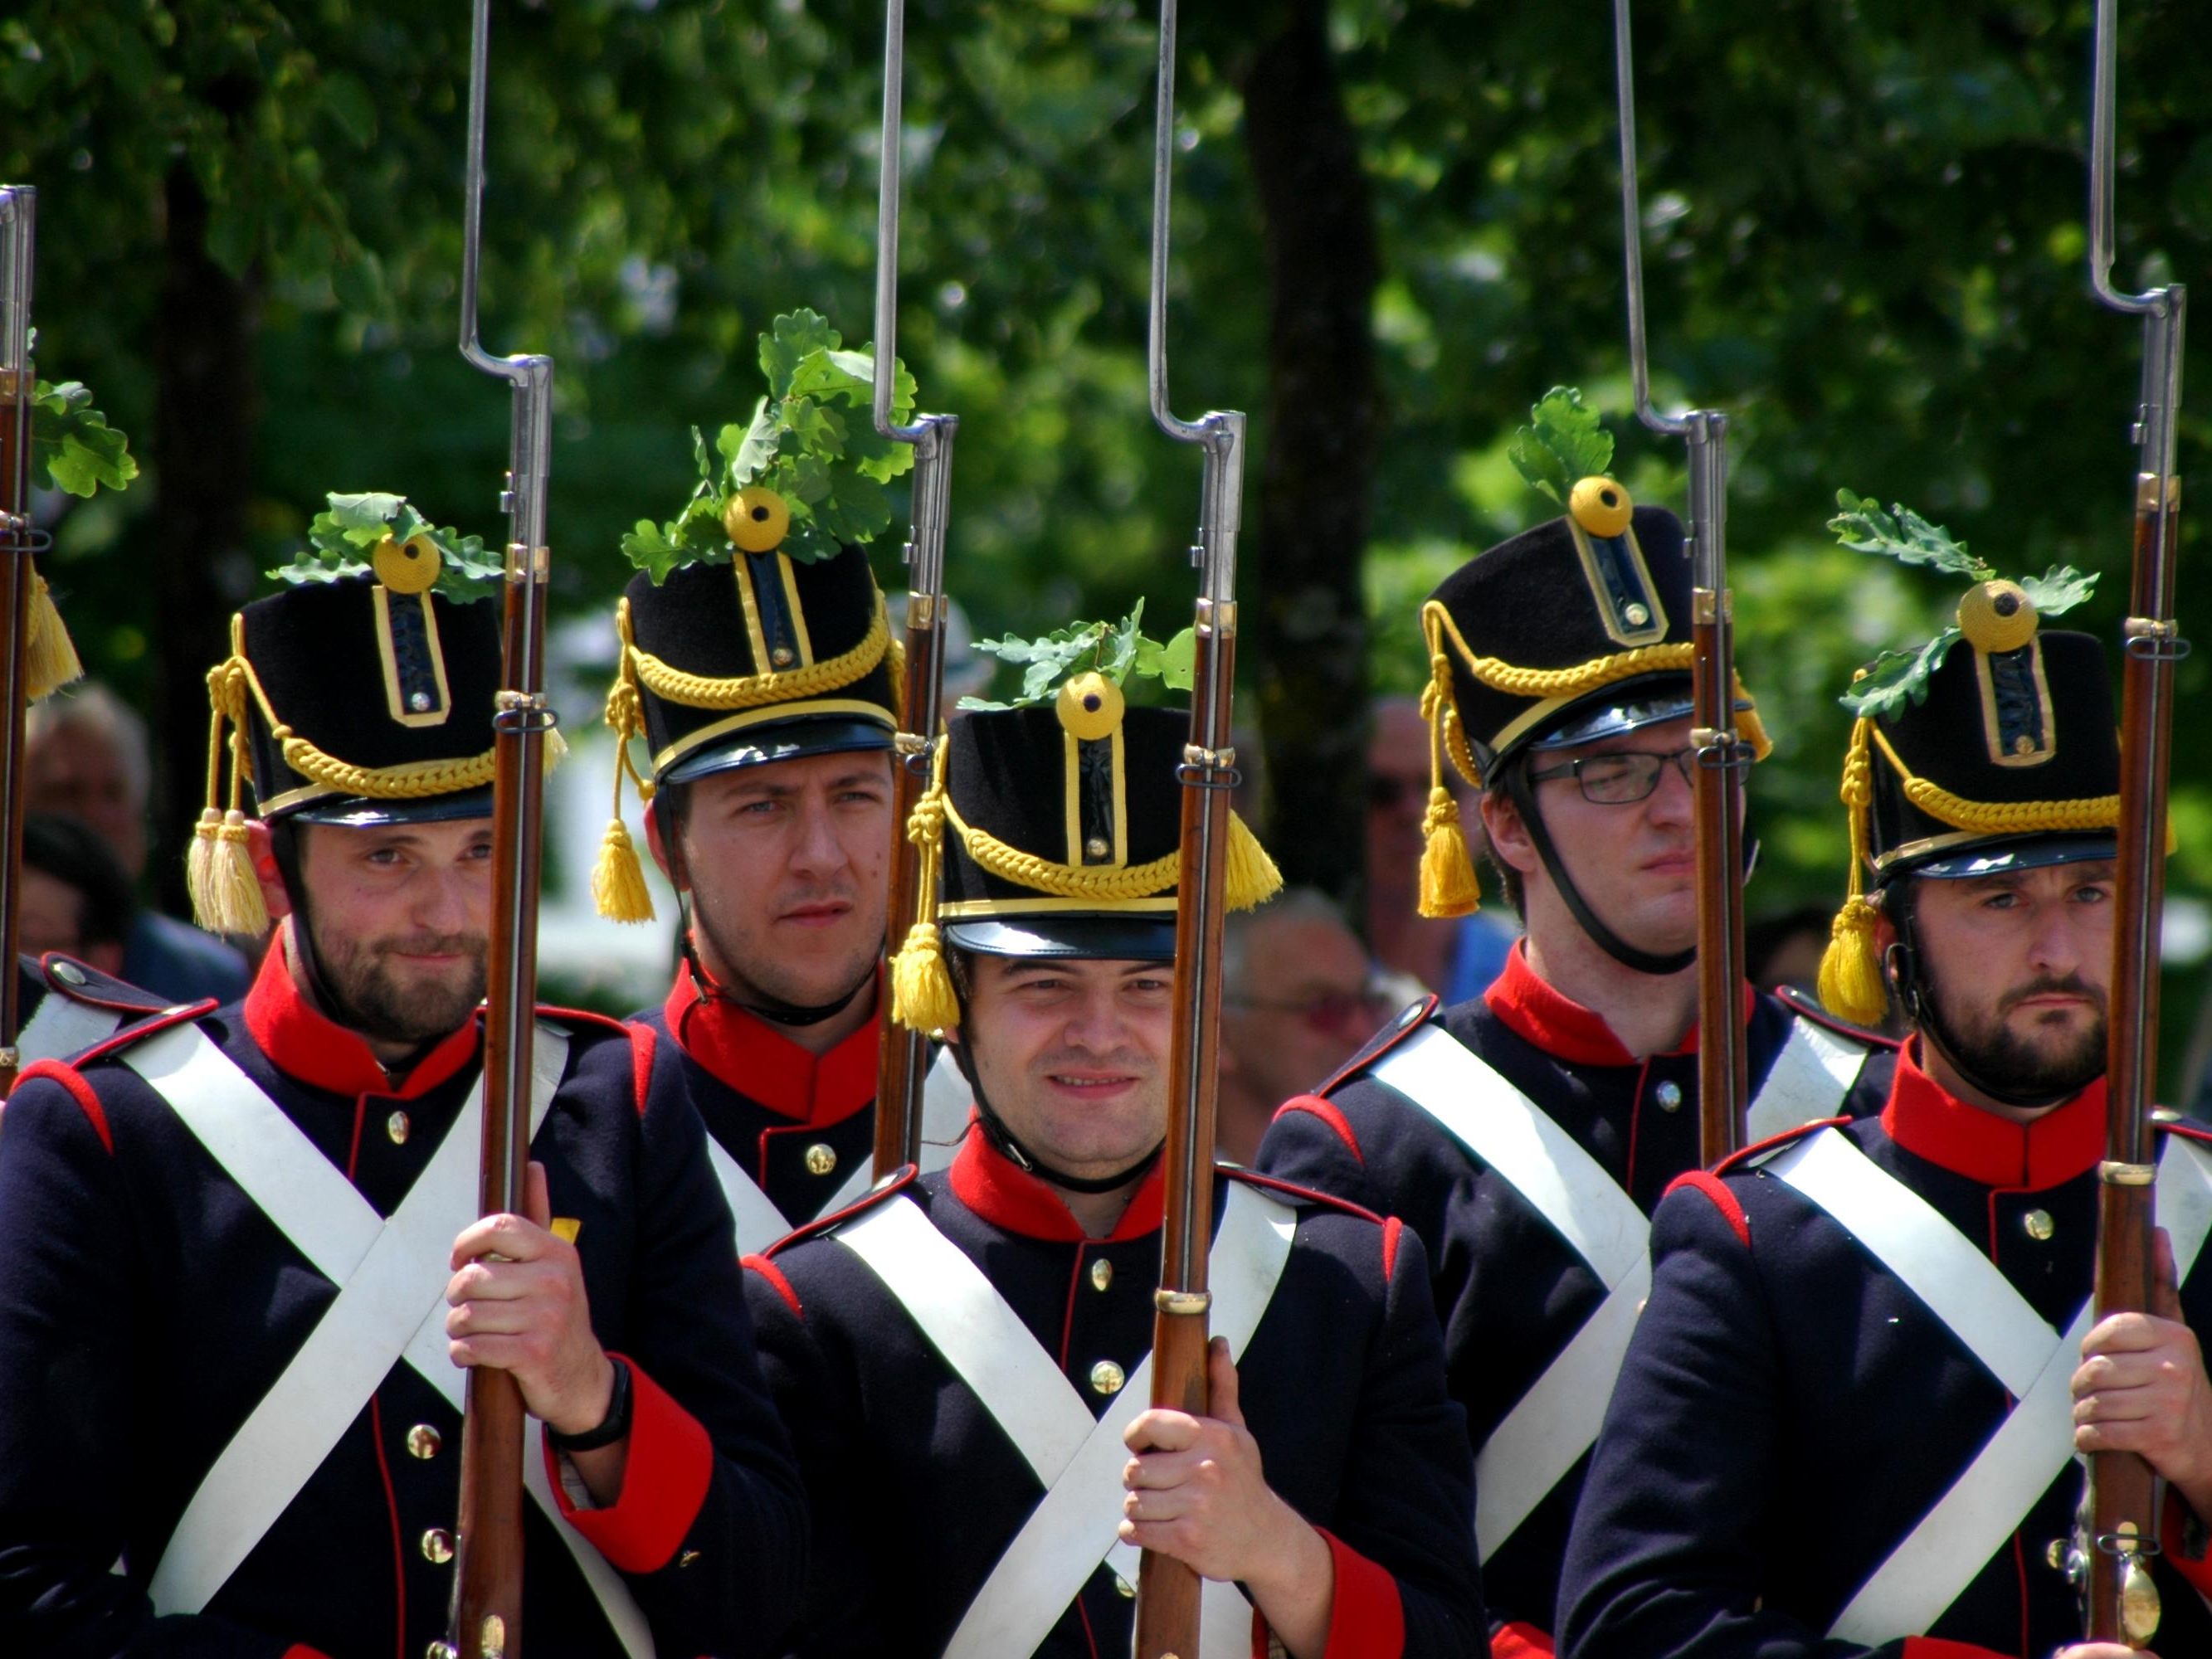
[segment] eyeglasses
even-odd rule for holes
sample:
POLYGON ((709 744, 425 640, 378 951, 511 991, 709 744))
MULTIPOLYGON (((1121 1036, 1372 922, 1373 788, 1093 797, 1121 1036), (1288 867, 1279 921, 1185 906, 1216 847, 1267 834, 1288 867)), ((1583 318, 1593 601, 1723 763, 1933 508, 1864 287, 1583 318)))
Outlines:
POLYGON ((1692 782, 1697 750, 1686 748, 1667 754, 1637 751, 1613 751, 1579 758, 1559 767, 1542 771, 1531 770, 1528 775, 1533 783, 1574 776, 1584 799, 1595 804, 1622 805, 1642 801, 1656 792, 1667 763, 1673 763, 1686 783, 1692 782))
POLYGON ((1389 1012, 1389 996, 1380 984, 1370 984, 1354 991, 1330 990, 1296 1001, 1228 997, 1223 1000, 1230 1006, 1257 1011, 1291 1013, 1309 1030, 1326 1033, 1340 1032, 1357 1021, 1364 1033, 1389 1012))

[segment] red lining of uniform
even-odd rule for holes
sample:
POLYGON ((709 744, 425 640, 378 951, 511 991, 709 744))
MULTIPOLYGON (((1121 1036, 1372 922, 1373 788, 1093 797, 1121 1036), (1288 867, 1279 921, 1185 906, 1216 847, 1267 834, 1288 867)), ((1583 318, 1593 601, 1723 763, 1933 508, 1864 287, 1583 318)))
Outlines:
POLYGON ((1083 1260, 1085 1246, 1079 1244, 1075 1251, 1065 1307, 1062 1337, 1058 1357, 1058 1364, 1063 1371, 1066 1369, 1072 1342, 1072 1331, 1074 1310, 1079 1297, 1083 1275, 1083 1260))
POLYGON ((1741 1148, 1722 1160, 1711 1173, 1717 1175, 1736 1173, 1744 1168, 1751 1159, 1789 1144, 1821 1128, 1846 1127, 1852 1120, 1847 1117, 1838 1116, 1798 1125, 1741 1148))
POLYGON ((873 1103, 878 1077, 878 1024, 870 1018, 819 1057, 726 997, 703 997, 689 970, 678 974, 662 1010, 667 1028, 687 1054, 717 1079, 780 1115, 817 1128, 841 1122, 873 1103))
POLYGON ((2184 1552, 2184 1530, 2189 1507, 2186 1501, 2169 1486, 2162 1515, 2161 1534, 2164 1559, 2199 1594, 2212 1601, 2212 1553, 2193 1561, 2184 1552))
POLYGON ((1770 993, 1796 1016, 1865 1046, 1895 1052, 1901 1045, 1901 1039, 1842 1020, 1791 985, 1782 985, 1770 993))
POLYGON ((1270 1121, 1278 1121, 1285 1114, 1294 1111, 1304 1111, 1320 1119, 1337 1134, 1358 1161, 1364 1164, 1364 1155, 1352 1128, 1340 1109, 1331 1102, 1318 1095, 1304 1095, 1291 1097, 1277 1109, 1270 1121))
POLYGON ((1917 1636, 1910 1636, 1904 1638, 1901 1659, 2012 1659, 1998 1651, 1972 1644, 1917 1636))
POLYGON ((212 999, 205 999, 186 1005, 182 1005, 117 1030, 96 1044, 74 1056, 74 1063, 79 1066, 106 1056, 181 1024, 215 1011, 220 1005, 212 999))
POLYGON ((1333 1602, 1324 1650, 1330 1659, 1400 1659, 1405 1647, 1406 1632, 1403 1602, 1396 1580, 1387 1570, 1352 1550, 1326 1528, 1316 1528, 1331 1552, 1334 1571, 1333 1602))
POLYGON ((1399 1218, 1394 1215, 1385 1218, 1382 1230, 1382 1273, 1386 1283, 1394 1276, 1395 1262, 1402 1231, 1402 1224, 1399 1218))
POLYGON ((1747 1216, 1734 1194, 1718 1176, 1708 1171, 1692 1170, 1675 1178, 1665 1190, 1670 1194, 1678 1189, 1687 1188, 1701 1192, 1714 1204, 1742 1243, 1748 1249, 1751 1243, 1750 1227, 1747 1216))
POLYGON ((1491 1650, 1494 1659, 1553 1659, 1556 1651, 1553 1636, 1529 1625, 1517 1621, 1505 1625, 1492 1634, 1491 1650))
POLYGON ((378 1468, 385 1492, 391 1526, 397 1612, 395 1629, 395 1659, 406 1659, 406 1601, 404 1548, 395 1491, 384 1445, 380 1400, 373 1393, 370 1401, 372 1442, 374 1448, 378 1468))
POLYGON ((646 1114, 649 1099, 651 1076, 656 1049, 656 1034, 653 1028, 641 1022, 626 1027, 631 1043, 633 1066, 633 1078, 635 1109, 641 1119, 646 1114))
POLYGON ((740 1267, 760 1273, 778 1293, 789 1308, 794 1317, 804 1319, 803 1308, 795 1291, 781 1271, 765 1255, 755 1254, 740 1256, 740 1267))
MULTIPOLYGON (((949 1169, 953 1194, 975 1214, 1008 1231, 1048 1242, 1083 1243, 1090 1238, 1056 1191, 1039 1177, 1021 1170, 982 1135, 970 1135, 963 1142, 949 1169)), ((1115 1226, 1099 1243, 1121 1242, 1148 1236, 1163 1224, 1164 1165, 1157 1161, 1137 1187, 1115 1226)))
POLYGON ((544 1446, 547 1471, 561 1512, 610 1563, 625 1573, 647 1574, 658 1571, 672 1559, 696 1518, 712 1483, 714 1457, 712 1443, 704 1427, 630 1359, 611 1353, 628 1364, 631 1371, 633 1416, 622 1486, 613 1504, 599 1509, 574 1507, 560 1474, 558 1455, 549 1437, 544 1446))
POLYGON ((1640 1127, 1644 1114, 1645 1087, 1649 1080, 1650 1058, 1646 1056, 1640 1063, 1638 1078, 1632 1097, 1629 1141, 1623 1187, 1632 1194, 1635 1190, 1635 1170, 1640 1127))
POLYGON ((23 1084, 41 1077, 57 1081, 70 1094, 90 1122, 106 1152, 112 1157, 114 1152, 112 1132, 101 1104, 88 1082, 71 1066, 58 1060, 40 1059, 24 1067, 16 1078, 15 1089, 19 1091, 23 1084))
MULTIPOLYGON (((171 1005, 155 994, 119 981, 63 951, 48 951, 39 957, 40 974, 48 990, 75 1002, 120 1012, 143 1015, 167 1012, 171 1005), (88 976, 84 983, 73 984, 52 972, 52 965, 58 961, 66 961, 88 976), (142 1000, 132 1000, 100 993, 109 988, 137 993, 142 1000)), ((210 1008, 218 1006, 211 998, 206 1001, 210 1008)))
POLYGON ((291 1078, 328 1092, 350 1096, 372 1095, 404 1100, 418 1098, 449 1079, 477 1058, 480 1030, 473 1016, 428 1050, 397 1089, 361 1034, 338 1024, 313 1006, 291 976, 289 927, 267 954, 244 1003, 245 1023, 256 1044, 275 1066, 291 1078))
POLYGON ((2179 1135, 2208 1145, 2212 1145, 2212 1130, 2201 1126, 2174 1122, 2158 1122, 2154 1127, 2157 1132, 2179 1135))
POLYGON ((330 1659, 321 1650, 310 1647, 304 1644, 295 1644, 285 1650, 282 1659, 330 1659))
POLYGON ((2106 1146, 2106 1085, 2101 1076, 2079 1095, 2029 1123, 2017 1123, 1953 1097, 1922 1069, 1916 1058, 1917 1042, 1900 1049, 1881 1123, 1891 1138, 1910 1152, 1984 1185, 2038 1192, 2087 1174, 2101 1160, 2106 1146))
POLYGON ((817 1217, 771 1244, 763 1255, 769 1258, 787 1248, 829 1231, 844 1219, 896 1194, 913 1183, 919 1173, 916 1165, 906 1164, 897 1170, 885 1184, 872 1188, 843 1208, 817 1217))
POLYGON ((1324 1095, 1368 1066, 1425 1024, 1434 1015, 1441 999, 1431 993, 1394 1018, 1393 1024, 1352 1056, 1345 1065, 1322 1083, 1316 1093, 1324 1095))
POLYGON ((1348 1200, 1248 1169, 1216 1166, 1218 1176, 1288 1196, 1302 1203, 1331 1208, 1381 1225, 1385 1218, 1382 1215, 1348 1200))

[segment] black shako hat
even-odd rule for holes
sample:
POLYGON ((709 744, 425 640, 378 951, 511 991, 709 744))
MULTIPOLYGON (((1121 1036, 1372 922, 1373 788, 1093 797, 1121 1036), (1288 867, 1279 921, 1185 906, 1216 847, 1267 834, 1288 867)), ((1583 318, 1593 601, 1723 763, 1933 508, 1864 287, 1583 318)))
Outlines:
MULTIPOLYGON (((933 1030, 957 1021, 957 1006, 938 942, 986 955, 1170 962, 1175 957, 1182 792, 1179 772, 1190 729, 1188 712, 1164 708, 1125 708, 1118 686, 1091 673, 1066 684, 1053 705, 964 713, 952 721, 940 746, 935 780, 909 819, 908 834, 924 851, 920 913, 892 966, 896 1017, 913 1029, 933 1030)), ((1250 908, 1280 889, 1281 876, 1250 831, 1232 812, 1224 892, 1230 908, 1250 908)))
POLYGON ((232 654, 209 673, 211 718, 206 802, 191 849, 187 880, 201 923, 223 932, 258 933, 267 921, 246 851, 244 791, 251 784, 253 813, 261 819, 361 826, 489 817, 495 761, 492 725, 503 666, 496 606, 454 599, 399 574, 395 586, 365 573, 304 582, 247 605, 232 618, 232 654), (222 781, 225 757, 230 761, 227 811, 222 781))
MULTIPOLYGON (((1421 704, 1431 730, 1431 783, 1420 885, 1422 915, 1443 917, 1473 912, 1478 895, 1454 799, 1443 781, 1445 757, 1470 786, 1489 788, 1523 751, 1578 745, 1689 714, 1692 711, 1692 576, 1681 522, 1666 508, 1633 506, 1623 486, 1595 475, 1576 484, 1569 514, 1538 525, 1481 553, 1444 579, 1423 605, 1420 617, 1431 667, 1421 704)), ((1770 748, 1753 706, 1737 684, 1739 725, 1759 759, 1770 748)))
POLYGON ((1847 899, 1835 919, 1820 972, 1821 1002, 1842 1018, 1871 1024, 1881 1018, 1887 1001, 1874 939, 1876 909, 1865 895, 1906 877, 1957 879, 2115 856, 2121 765, 2112 682, 2100 641, 2086 633, 2039 631, 2034 609, 2015 583, 1994 580, 1977 586, 1960 606, 1960 636, 1924 680, 1924 696, 1855 721, 1840 790, 1849 816, 1851 864, 1847 899))

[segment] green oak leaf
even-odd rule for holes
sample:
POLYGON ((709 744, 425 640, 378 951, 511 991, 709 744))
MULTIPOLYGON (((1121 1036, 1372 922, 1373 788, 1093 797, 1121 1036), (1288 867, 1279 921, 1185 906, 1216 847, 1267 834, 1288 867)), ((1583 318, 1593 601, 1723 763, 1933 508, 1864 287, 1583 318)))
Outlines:
POLYGON ((1887 650, 1881 653, 1839 699, 1843 707, 1862 718, 1875 718, 1900 713, 1908 700, 1916 705, 1926 702, 1929 678, 1939 668, 1961 635, 1959 628, 1952 625, 1916 650, 1887 650))
POLYGON ((37 380, 32 392, 31 478, 34 486, 53 488, 82 498, 91 498, 101 486, 120 492, 139 476, 138 463, 129 453, 126 434, 108 425, 104 413, 92 407, 93 392, 82 381, 52 384, 37 380))
POLYGON ((1574 483, 1584 477, 1605 474, 1611 465, 1614 446, 1612 435, 1602 428, 1596 411, 1585 406, 1577 388, 1555 386, 1531 408, 1531 423, 1517 428, 1508 445, 1509 458, 1528 484, 1565 507, 1574 483))
POLYGON ((1195 634, 1194 627, 1186 627, 1170 640, 1164 649, 1160 674, 1163 685, 1171 690, 1188 691, 1193 688, 1194 678, 1195 634))
POLYGON ((839 336, 819 313, 804 308, 774 318, 770 331, 760 338, 759 362, 769 385, 770 399, 779 401, 789 394, 799 364, 814 352, 835 349, 841 343, 839 336))
POLYGON ((1078 673, 1097 671, 1121 686, 1135 679, 1157 678, 1169 690, 1188 690, 1195 635, 1188 628, 1164 644, 1143 634, 1141 599, 1121 622, 1075 623, 1030 640, 1012 635, 975 642, 972 650, 1024 668, 1021 690, 1014 698, 1000 702, 963 696, 957 707, 969 711, 999 711, 1036 705, 1051 699, 1062 684, 1078 673))
POLYGON ((431 524, 404 497, 384 492, 332 493, 326 496, 326 508, 310 522, 307 544, 289 562, 265 574, 293 585, 333 580, 370 572, 374 549, 387 537, 404 543, 419 534, 427 536, 441 555, 440 571, 433 590, 455 603, 468 603, 486 597, 486 587, 504 579, 503 554, 487 550, 482 538, 431 524))
POLYGON ((2092 597, 2097 580, 2096 573, 2083 574, 2069 566, 2053 566, 2042 576, 2022 577, 2021 586, 2041 617, 2047 617, 2062 615, 2092 597))
POLYGON ((1841 511, 1826 524, 1840 544, 1851 550, 1891 556, 1906 564, 1925 566, 1975 581, 1989 580, 1996 572, 1969 552, 1966 544, 1951 537, 1947 530, 1896 502, 1886 514, 1874 498, 1856 496, 1849 489, 1840 489, 1836 499, 1841 511))

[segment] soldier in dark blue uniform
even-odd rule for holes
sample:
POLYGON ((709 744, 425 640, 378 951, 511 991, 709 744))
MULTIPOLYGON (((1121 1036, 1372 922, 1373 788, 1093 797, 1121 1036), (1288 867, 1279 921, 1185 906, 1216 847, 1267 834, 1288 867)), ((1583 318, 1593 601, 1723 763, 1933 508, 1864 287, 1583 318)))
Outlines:
MULTIPOLYGON (((650 756, 648 832, 653 856, 686 901, 681 962, 665 1005, 637 1017, 673 1042, 715 1148, 714 1165, 735 1216, 740 1251, 761 1250, 788 1230, 856 1198, 871 1181, 878 1060, 878 998, 893 826, 891 775, 899 702, 885 604, 859 546, 807 562, 784 548, 789 515, 775 491, 757 486, 731 497, 722 557, 634 577, 617 612, 622 665, 607 707, 629 769, 629 741, 641 732, 650 756)), ((629 921, 650 917, 626 833, 611 829, 603 865, 619 878, 596 882, 603 914, 629 921)), ((927 1166, 941 1166, 966 1119, 967 1101, 949 1069, 933 1080, 927 1166)))
POLYGON ((2083 1629, 2068 1557, 2082 1477, 2073 1452, 2107 1443, 2142 1451, 2170 1480, 2159 1650, 2169 1658, 2212 1652, 2203 1522, 2212 1510, 2212 1396, 2189 1326, 2212 1317, 2212 1277, 2197 1263, 2212 1206, 2212 1146, 2198 1127, 2165 1123, 2156 1200, 2182 1285, 2162 1291, 2160 1313, 2089 1324, 2100 1162, 2106 1146, 2106 998, 2112 963, 2113 838, 2118 770, 2111 688, 2100 645, 2086 635, 2042 631, 2021 588, 1990 581, 1960 607, 1966 636, 1918 686, 1860 712, 1844 777, 1852 813, 1853 883, 1822 977, 1831 999, 1878 1010, 1885 971, 1913 1027, 1880 1115, 1800 1132, 1678 1183, 1653 1220, 1653 1283, 1582 1493, 1561 1584, 1560 1650, 1578 1659, 1951 1659, 2124 1654, 2122 1648, 2069 1648, 2083 1629))
POLYGON ((307 582, 245 609, 216 674, 213 752, 250 773, 259 823, 210 805, 192 872, 204 915, 224 927, 289 913, 246 999, 145 1022, 73 1062, 32 1065, 7 1106, 0 1168, 0 1652, 49 1656, 173 1655, 346 1659, 436 1651, 452 1589, 463 1365, 511 1370, 531 1411, 526 1637, 532 1655, 762 1653, 803 1569, 803 1500, 787 1442, 759 1376, 721 1203, 672 1055, 648 1034, 567 1013, 539 1022, 531 1214, 476 1220, 489 843, 490 714, 501 672, 495 608, 429 589, 441 535, 380 549, 377 575, 307 582))
MULTIPOLYGON (((1695 846, 1691 804, 1690 572, 1680 523, 1663 508, 1636 507, 1612 479, 1591 477, 1573 491, 1571 511, 1486 552, 1448 578, 1422 609, 1434 680, 1426 696, 1436 769, 1422 885, 1425 914, 1457 914, 1473 907, 1473 880, 1441 769, 1445 756, 1478 787, 1494 861, 1526 932, 1484 998, 1447 1009, 1416 1005, 1318 1092, 1282 1108, 1261 1148, 1258 1168, 1403 1218, 1427 1251, 1454 1395, 1465 1407, 1478 1460, 1478 1541, 1495 1646, 1501 1654, 1547 1653, 1559 1563, 1576 1492, 1645 1283, 1645 1218, 1671 1180, 1698 1165, 1695 846)), ((1868 1034, 1745 986, 1753 1134, 1878 1104, 1887 1056, 1868 1034)), ((1760 753, 1765 742, 1747 700, 1738 708, 1760 753)))
MULTIPOLYGON (((1188 719, 1162 708, 1121 711, 1116 688, 1093 675, 1083 696, 1048 707, 963 715, 951 725, 945 785, 925 797, 915 820, 945 850, 944 903, 911 932, 899 969, 902 1018, 914 955, 951 974, 957 1043, 980 1116, 948 1171, 886 1184, 852 1212, 746 1262, 767 1371, 799 1447, 816 1523, 815 1572, 793 1650, 802 1656, 1107 1656, 1128 1651, 1139 1548, 1164 1548, 1206 1576, 1206 1652, 1285 1651, 1302 1658, 1481 1653, 1485 1644, 1471 1543, 1470 1464, 1461 1414, 1447 1396, 1421 1247, 1410 1232, 1357 1207, 1234 1170, 1218 1186, 1212 1264, 1214 1419, 1148 1412, 1172 1001, 1180 762, 1188 719)), ((1262 897, 1279 878, 1239 823, 1227 895, 1233 908, 1262 897)))

